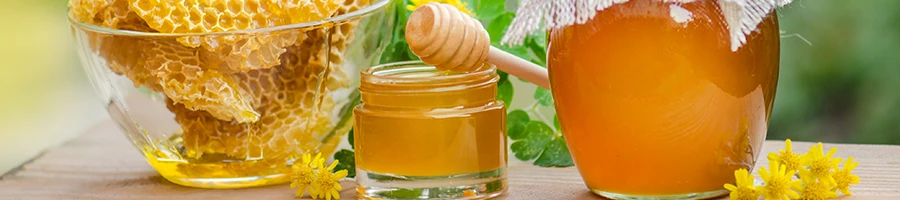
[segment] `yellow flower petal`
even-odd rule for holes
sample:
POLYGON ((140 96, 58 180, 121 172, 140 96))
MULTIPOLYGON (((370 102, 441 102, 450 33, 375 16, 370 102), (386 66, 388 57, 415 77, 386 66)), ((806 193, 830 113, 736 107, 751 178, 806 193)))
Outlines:
POLYGON ((834 172, 833 172, 832 176, 835 182, 834 186, 835 190, 840 190, 842 194, 847 195, 852 195, 849 189, 850 185, 856 184, 860 182, 859 176, 852 174, 852 170, 858 165, 858 162, 854 162, 851 155, 844 164, 843 169, 837 167, 837 166, 833 167, 834 172))
POLYGON ((792 180, 792 176, 796 173, 794 170, 787 170, 785 165, 781 165, 774 163, 770 163, 769 169, 762 167, 759 172, 760 176, 763 180, 765 185, 757 187, 757 191, 766 199, 787 199, 799 197, 799 194, 792 189, 799 187, 801 183, 799 180, 792 180))

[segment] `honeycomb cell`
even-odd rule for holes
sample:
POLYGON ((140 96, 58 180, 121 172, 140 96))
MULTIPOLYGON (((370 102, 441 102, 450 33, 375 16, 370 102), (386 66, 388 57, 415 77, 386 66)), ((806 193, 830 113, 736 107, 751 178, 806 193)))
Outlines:
POLYGON ((342 2, 333 0, 285 0, 284 3, 286 12, 291 18, 291 23, 298 23, 321 20, 327 18, 336 12, 342 2))
POLYGON ((204 49, 201 53, 201 57, 203 61, 208 63, 208 67, 216 68, 226 74, 245 72, 252 70, 269 68, 280 64, 279 56, 286 51, 285 47, 292 45, 298 40, 298 33, 295 31, 282 31, 280 32, 274 32, 258 33, 250 35, 201 36, 198 40, 202 41, 200 45, 204 49))
POLYGON ((151 75, 148 80, 132 80, 150 85, 156 84, 161 88, 163 93, 175 103, 183 104, 187 108, 191 110, 204 110, 219 119, 228 120, 235 120, 239 122, 252 122, 258 120, 259 114, 253 109, 249 100, 233 79, 213 69, 202 69, 198 53, 196 49, 185 47, 173 41, 168 42, 155 40, 149 42, 149 52, 145 54, 149 56, 144 64, 151 75))
POLYGON ((137 15, 134 11, 130 9, 128 2, 125 0, 110 0, 109 6, 102 9, 94 19, 98 19, 99 25, 104 27, 121 30, 127 30, 147 32, 156 32, 152 28, 137 15))
MULTIPOLYGON (((325 64, 311 60, 300 60, 303 56, 299 55, 325 51, 303 49, 293 45, 282 58, 282 64, 273 68, 257 70, 231 75, 242 89, 249 91, 260 114, 260 120, 250 123, 240 123, 220 120, 204 111, 194 111, 184 108, 181 104, 169 103, 169 108, 176 116, 176 120, 182 127, 184 141, 187 156, 199 159, 203 157, 223 155, 234 158, 244 158, 259 154, 266 155, 266 158, 281 157, 288 157, 312 148, 319 144, 322 134, 327 131, 331 123, 329 111, 334 107, 334 101, 322 101, 321 97, 326 96, 328 91, 318 92, 319 75, 326 69, 325 64), (254 148, 260 148, 258 152, 253 152, 254 148)), ((306 58, 315 58, 320 56, 306 56, 306 58)))
MULTIPOLYGON (((157 31, 169 33, 203 33, 262 28, 324 19, 334 13, 339 3, 332 0, 289 0, 284 2, 260 0, 234 0, 216 1, 188 0, 178 3, 154 0, 129 0, 131 7, 157 31)), ((208 36, 199 36, 179 40, 183 44, 190 47, 202 46, 209 52, 205 58, 226 73, 237 72, 244 72, 255 69, 263 69, 278 65, 278 56, 284 52, 284 47, 291 45, 296 36, 289 33, 280 34, 208 36)))
POLYGON ((94 24, 96 24, 95 20, 95 16, 108 6, 109 6, 109 0, 70 0, 68 3, 68 7, 70 8, 70 12, 73 17, 79 21, 94 24))
POLYGON ((176 2, 163 0, 128 0, 131 8, 154 29, 166 33, 202 33, 232 31, 275 26, 285 24, 289 20, 277 14, 284 12, 277 6, 277 2, 261 0, 185 0, 176 2))

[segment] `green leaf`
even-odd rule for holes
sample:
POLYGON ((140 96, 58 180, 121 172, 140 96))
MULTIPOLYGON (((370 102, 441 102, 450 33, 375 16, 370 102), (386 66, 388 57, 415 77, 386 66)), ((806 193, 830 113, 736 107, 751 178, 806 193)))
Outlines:
POLYGON ((510 12, 505 13, 501 14, 492 20, 487 26, 487 31, 491 40, 491 44, 497 46, 501 42, 502 37, 505 33, 507 28, 510 24, 515 16, 515 14, 510 12))
POLYGON ((354 134, 354 128, 351 128, 348 134, 348 141, 351 147, 351 149, 354 149, 355 151, 354 134))
POLYGON ((521 110, 515 110, 507 114, 507 134, 511 139, 516 140, 522 139, 525 134, 526 127, 529 123, 530 119, 528 115, 525 111, 521 110))
POLYGON ((498 77, 499 77, 499 81, 498 82, 508 81, 509 74, 505 72, 501 71, 497 71, 498 77))
POLYGON ((553 141, 549 143, 540 156, 535 160, 534 165, 545 167, 565 167, 574 166, 574 163, 571 157, 563 137, 556 137, 553 141))
POLYGON ((554 115, 554 119, 553 124, 554 122, 554 127, 556 128, 557 132, 561 132, 561 127, 558 119, 558 115, 554 115))
POLYGON ((550 143, 554 134, 550 127, 543 122, 535 120, 533 120, 526 125, 525 132, 526 132, 525 136, 511 145, 510 148, 517 158, 524 161, 533 159, 538 157, 546 147, 548 143, 550 143))
POLYGON ((380 63, 386 63, 404 61, 419 59, 409 49, 405 39, 405 25, 411 12, 406 9, 406 5, 408 4, 408 0, 398 0, 393 2, 392 7, 388 11, 393 13, 392 15, 395 25, 391 28, 393 33, 390 41, 388 44, 387 48, 380 59, 380 63))
POLYGON ((477 19, 483 23, 481 24, 489 24, 494 19, 501 14, 505 13, 505 0, 477 0, 476 3, 474 12, 477 19))
POLYGON ((355 154, 352 150, 342 149, 335 153, 333 157, 339 163, 335 166, 334 171, 345 170, 349 171, 347 177, 355 177, 356 170, 355 165, 355 154))
POLYGON ((527 38, 524 44, 528 49, 531 53, 531 57, 530 61, 538 65, 546 68, 546 35, 543 31, 540 35, 531 36, 527 38))
POLYGON ((553 104, 552 93, 549 91, 543 88, 538 87, 535 92, 533 96, 535 100, 537 100, 540 105, 545 106, 552 106, 553 104))
POLYGON ((505 188, 504 186, 505 181, 494 181, 487 183, 485 186, 485 193, 489 193, 497 191, 499 191, 505 188))
POLYGON ((383 195, 387 197, 399 199, 415 199, 420 198, 420 197, 425 190, 426 189, 420 188, 407 189, 403 188, 404 189, 397 189, 386 192, 380 193, 383 195))
POLYGON ((510 79, 506 78, 501 77, 501 78, 498 82, 498 89, 497 98, 503 101, 506 106, 508 107, 512 103, 512 99, 514 95, 514 88, 512 84, 509 80, 510 79))

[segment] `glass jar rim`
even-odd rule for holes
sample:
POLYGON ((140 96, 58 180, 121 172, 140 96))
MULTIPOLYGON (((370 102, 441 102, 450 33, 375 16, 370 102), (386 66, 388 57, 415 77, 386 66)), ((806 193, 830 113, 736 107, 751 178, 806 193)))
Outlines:
POLYGON ((119 30, 95 25, 80 21, 74 18, 74 16, 70 11, 67 18, 70 24, 78 29, 111 35, 146 37, 173 37, 196 36, 230 35, 241 34, 254 34, 297 29, 310 28, 327 24, 337 24, 341 22, 369 15, 386 7, 392 0, 375 0, 377 1, 367 6, 354 11, 331 17, 321 20, 262 28, 218 32, 200 33, 169 33, 147 32, 127 30, 119 30))
POLYGON ((361 71, 360 82, 358 89, 362 98, 362 104, 369 108, 414 109, 420 109, 447 108, 461 106, 465 107, 481 105, 496 101, 497 82, 500 78, 495 66, 487 63, 473 72, 466 73, 440 70, 421 61, 415 60, 376 65, 361 71))
POLYGON ((464 73, 442 74, 436 74, 432 76, 390 76, 404 73, 427 72, 440 72, 433 66, 427 64, 419 60, 413 60, 411 61, 406 61, 381 64, 367 68, 360 72, 361 76, 362 82, 367 83, 374 83, 384 85, 402 86, 403 85, 453 85, 476 80, 480 80, 489 81, 496 77, 496 67, 486 63, 485 67, 480 67, 476 71, 464 73))

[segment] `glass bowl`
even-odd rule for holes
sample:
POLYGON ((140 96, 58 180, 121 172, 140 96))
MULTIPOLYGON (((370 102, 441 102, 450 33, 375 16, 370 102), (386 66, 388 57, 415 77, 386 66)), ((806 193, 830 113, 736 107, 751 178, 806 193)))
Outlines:
POLYGON ((205 188, 240 188, 288 182, 292 162, 305 153, 330 155, 352 126, 351 109, 359 103, 359 71, 376 63, 391 36, 389 30, 382 28, 393 24, 393 18, 386 17, 389 0, 376 0, 364 5, 343 3, 337 14, 324 20, 259 29, 197 34, 177 34, 116 30, 78 21, 72 14, 69 19, 83 66, 109 114, 120 126, 128 138, 143 154, 149 163, 166 179, 180 185, 205 188))

